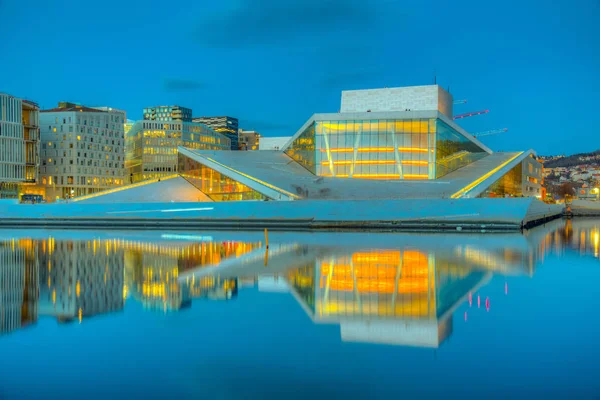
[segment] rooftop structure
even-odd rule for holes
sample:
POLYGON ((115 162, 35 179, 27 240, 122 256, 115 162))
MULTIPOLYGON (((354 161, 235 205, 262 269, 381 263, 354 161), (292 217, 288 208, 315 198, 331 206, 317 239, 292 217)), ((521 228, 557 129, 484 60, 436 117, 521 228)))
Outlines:
POLYGON ((259 150, 282 150, 289 141, 292 136, 285 136, 283 137, 261 137, 259 146, 259 150))
POLYGON ((443 114, 449 118, 453 118, 453 98, 451 94, 437 85, 429 85, 425 86, 416 86, 361 90, 348 90, 342 92, 340 113, 365 112, 404 111, 427 111, 436 110, 443 114))

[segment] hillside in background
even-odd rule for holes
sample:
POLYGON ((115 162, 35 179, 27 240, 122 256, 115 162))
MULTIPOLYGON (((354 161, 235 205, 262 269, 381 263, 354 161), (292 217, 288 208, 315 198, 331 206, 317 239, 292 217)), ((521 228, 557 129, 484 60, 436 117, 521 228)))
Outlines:
POLYGON ((588 153, 582 153, 551 160, 544 163, 544 168, 570 167, 585 164, 593 165, 596 164, 600 164, 600 150, 598 150, 588 153))

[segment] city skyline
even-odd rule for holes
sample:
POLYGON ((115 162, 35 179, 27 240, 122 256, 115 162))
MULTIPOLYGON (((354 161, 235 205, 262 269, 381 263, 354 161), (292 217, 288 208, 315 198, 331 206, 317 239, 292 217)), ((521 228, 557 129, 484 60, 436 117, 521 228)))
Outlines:
POLYGON ((90 8, 63 3, 51 6, 35 1, 26 10, 15 0, 0 1, 0 23, 11 33, 28 26, 28 37, 4 43, 1 50, 6 60, 21 60, 32 53, 44 63, 2 63, 3 92, 38 102, 43 110, 50 108, 58 101, 73 101, 91 106, 104 105, 126 110, 131 119, 142 119, 142 109, 157 104, 176 104, 192 108, 200 115, 231 115, 239 118, 241 128, 260 131, 266 137, 292 135, 315 110, 337 112, 341 90, 431 84, 435 79, 458 100, 467 99, 468 103, 455 106, 455 113, 491 109, 489 114, 460 121, 470 133, 508 127, 508 132, 484 138, 485 144, 498 151, 535 147, 539 154, 575 153, 593 150, 594 133, 582 119, 571 116, 594 112, 593 93, 600 89, 594 74, 600 63, 597 20, 600 10, 598 2, 586 1, 577 7, 534 1, 515 9, 509 4, 489 5, 471 1, 458 5, 344 1, 307 1, 286 6, 272 0, 248 3, 197 4, 185 1, 165 14, 164 7, 144 6, 137 2, 124 4, 108 1, 105 8, 93 11, 95 17, 89 20, 90 8), (150 47, 159 54, 162 47, 186 61, 173 63, 174 57, 148 57, 152 64, 136 62, 136 51, 150 47), (129 30, 135 20, 142 28, 160 17, 162 30, 170 35, 150 34, 147 29, 129 30), (65 46, 64 37, 87 38, 79 48, 65 46), (545 24, 529 24, 532 13, 545 24), (427 13, 432 5, 439 11, 434 14, 427 13), (71 20, 70 24, 54 24, 60 20, 71 20), (172 34, 181 39, 174 44, 172 34), (224 64, 223 59, 236 60, 224 64), (566 136, 577 140, 565 141, 566 136))

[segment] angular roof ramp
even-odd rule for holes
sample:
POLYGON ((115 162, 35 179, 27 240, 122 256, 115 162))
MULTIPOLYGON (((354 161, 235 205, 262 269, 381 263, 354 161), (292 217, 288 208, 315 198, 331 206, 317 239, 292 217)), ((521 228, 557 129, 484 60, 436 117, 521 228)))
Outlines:
POLYGON ((472 182, 451 196, 452 199, 465 198, 475 198, 482 193, 525 159, 530 156, 535 155, 535 151, 531 150, 517 153, 509 159, 496 167, 490 170, 485 174, 472 182))
POLYGON ((230 178, 243 184, 273 200, 291 201, 300 199, 299 196, 271 184, 243 172, 239 171, 212 158, 207 154, 202 154, 198 152, 194 152, 189 150, 184 147, 178 147, 178 152, 183 155, 201 163, 207 167, 216 171, 230 178))

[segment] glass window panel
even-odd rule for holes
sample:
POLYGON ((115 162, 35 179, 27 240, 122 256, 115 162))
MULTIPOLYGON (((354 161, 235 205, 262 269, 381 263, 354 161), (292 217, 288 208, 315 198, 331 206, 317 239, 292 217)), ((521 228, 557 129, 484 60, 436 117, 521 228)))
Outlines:
POLYGON ((315 123, 309 125, 301 135, 293 142, 289 148, 285 150, 285 153, 301 165, 314 174, 316 174, 315 154, 316 150, 315 145, 315 123))
POLYGON ((436 179, 465 166, 486 156, 487 154, 484 150, 453 129, 441 120, 437 120, 436 125, 436 175, 436 179))
POLYGON ((504 175, 481 194, 477 197, 523 197, 522 188, 522 163, 521 162, 504 175))

